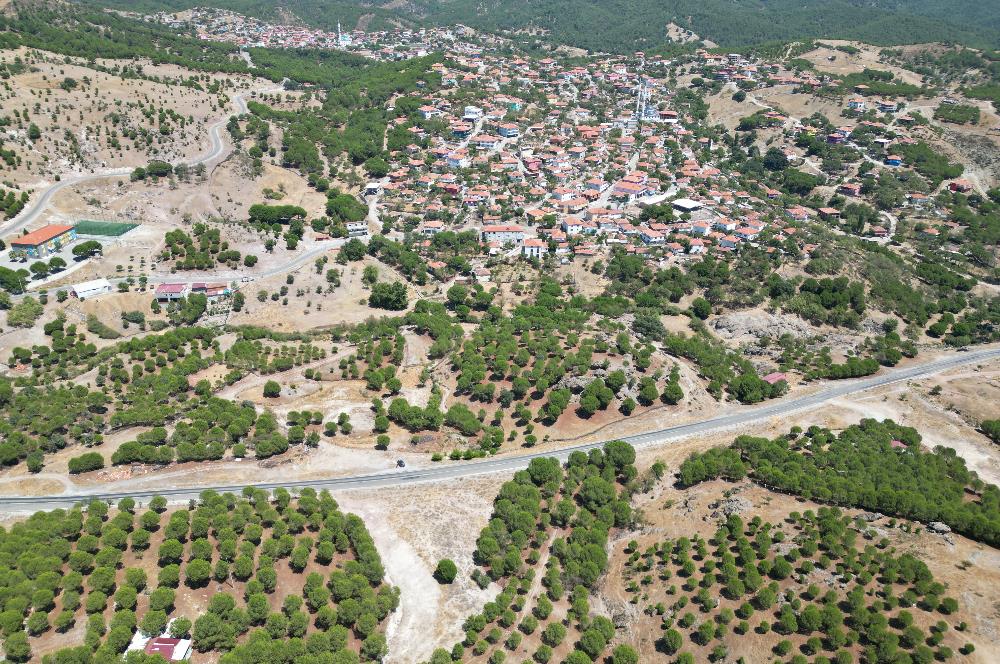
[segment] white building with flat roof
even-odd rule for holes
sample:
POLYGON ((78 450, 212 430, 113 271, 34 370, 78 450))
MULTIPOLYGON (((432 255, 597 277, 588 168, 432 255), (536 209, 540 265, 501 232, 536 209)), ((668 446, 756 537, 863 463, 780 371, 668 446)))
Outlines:
POLYGON ((110 281, 105 278, 100 278, 94 280, 80 283, 71 287, 71 294, 81 300, 85 300, 98 295, 113 292, 113 287, 110 281))
POLYGON ((686 198, 682 198, 672 201, 673 208, 681 212, 693 212, 702 208, 703 207, 702 203, 686 198))
POLYGON ((345 222, 345 227, 350 237, 356 237, 368 235, 368 224, 367 220, 362 220, 360 221, 349 221, 345 222))

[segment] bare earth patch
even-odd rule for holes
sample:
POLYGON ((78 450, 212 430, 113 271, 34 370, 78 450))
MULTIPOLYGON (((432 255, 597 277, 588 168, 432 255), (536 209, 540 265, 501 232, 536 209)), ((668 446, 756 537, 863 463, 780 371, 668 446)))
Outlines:
POLYGON ((467 616, 480 610, 499 590, 494 584, 483 591, 468 577, 473 568, 472 554, 480 529, 486 525, 494 498, 506 476, 492 475, 462 479, 445 485, 418 485, 413 487, 337 493, 335 497, 343 508, 363 517, 385 564, 387 581, 401 588, 401 608, 391 617, 387 629, 389 654, 385 661, 390 664, 427 660, 435 647, 449 648, 464 636, 460 625, 467 616), (460 571, 454 583, 441 586, 433 577, 433 572, 440 558, 451 558, 460 571))

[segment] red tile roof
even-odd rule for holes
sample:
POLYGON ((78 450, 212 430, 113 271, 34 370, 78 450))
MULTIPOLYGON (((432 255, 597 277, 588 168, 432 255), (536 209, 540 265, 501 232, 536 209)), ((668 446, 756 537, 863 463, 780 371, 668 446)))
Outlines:
POLYGON ((44 243, 69 231, 74 227, 66 225, 48 225, 12 240, 10 244, 36 246, 44 243))
POLYGON ((180 283, 176 283, 172 284, 168 283, 163 283, 158 286, 156 290, 157 293, 181 293, 186 289, 186 284, 180 283))

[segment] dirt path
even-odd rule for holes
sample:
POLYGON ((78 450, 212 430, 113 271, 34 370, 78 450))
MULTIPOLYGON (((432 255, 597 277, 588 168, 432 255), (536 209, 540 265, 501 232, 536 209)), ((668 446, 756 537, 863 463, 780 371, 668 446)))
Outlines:
POLYGON ((62 485, 66 491, 77 486, 64 475, 56 473, 38 473, 27 476, 13 476, 0 478, 0 484, 19 482, 26 479, 52 481, 62 485))
POLYGON ((398 536, 389 523, 384 512, 368 500, 356 500, 351 497, 337 496, 341 506, 363 518, 381 556, 386 573, 386 581, 400 589, 400 605, 389 619, 386 630, 389 653, 383 660, 386 664, 419 661, 421 657, 426 655, 428 629, 436 620, 437 608, 441 601, 441 587, 434 579, 431 571, 411 544, 398 536))
POLYGON ((475 566, 472 556, 479 531, 487 524, 493 499, 505 477, 466 478, 443 487, 418 486, 394 489, 335 492, 334 496, 343 508, 363 517, 381 556, 388 580, 401 590, 400 606, 387 626, 388 656, 384 662, 393 664, 427 661, 436 647, 449 648, 464 637, 462 623, 468 615, 480 611, 485 603, 493 599, 500 589, 493 583, 483 590, 471 579, 471 572, 475 566), (441 558, 452 559, 460 572, 452 584, 440 585, 433 577, 433 570, 441 558))
POLYGON ((519 624, 523 620, 529 615, 536 602, 541 590, 544 574, 538 572, 545 570, 551 556, 551 551, 553 543, 557 535, 560 531, 556 529, 551 534, 541 550, 542 554, 539 561, 534 567, 536 573, 525 599, 524 605, 517 617, 515 624, 519 624))

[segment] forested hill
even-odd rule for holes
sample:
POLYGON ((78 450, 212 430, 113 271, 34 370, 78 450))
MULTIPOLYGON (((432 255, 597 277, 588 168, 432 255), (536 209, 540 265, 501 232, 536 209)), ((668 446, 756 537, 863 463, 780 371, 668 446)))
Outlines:
POLYGON ((389 0, 375 0, 371 2, 364 0, 74 0, 97 7, 108 7, 137 12, 180 11, 198 7, 213 7, 230 10, 270 21, 281 22, 292 16, 309 25, 326 29, 335 29, 339 21, 345 29, 354 29, 364 16, 369 30, 389 29, 402 25, 416 24, 416 16, 408 16, 406 10, 381 9, 389 0))
POLYGON ((980 46, 996 46, 1000 41, 1000 0, 888 0, 876 8, 859 0, 543 0, 495 0, 486 4, 473 0, 422 0, 429 6, 429 15, 439 22, 465 22, 487 28, 515 28, 531 25, 550 30, 555 40, 597 50, 626 51, 657 46, 664 41, 666 23, 674 22, 724 46, 735 47, 776 40, 783 41, 813 37, 850 38, 878 44, 936 41, 958 41, 980 46))
POLYGON ((274 20, 279 7, 304 21, 325 28, 335 27, 338 21, 352 28, 363 14, 374 29, 396 19, 406 24, 464 24, 490 30, 534 27, 549 30, 552 40, 596 50, 625 52, 661 45, 665 40, 666 24, 674 22, 724 46, 732 48, 765 42, 810 38, 850 38, 878 44, 892 44, 949 41, 994 48, 1000 45, 1000 0, 884 0, 877 4, 861 0, 411 0, 405 4, 392 3, 392 10, 380 0, 289 0, 279 3, 262 0, 87 0, 132 9, 172 9, 212 5, 274 20))

